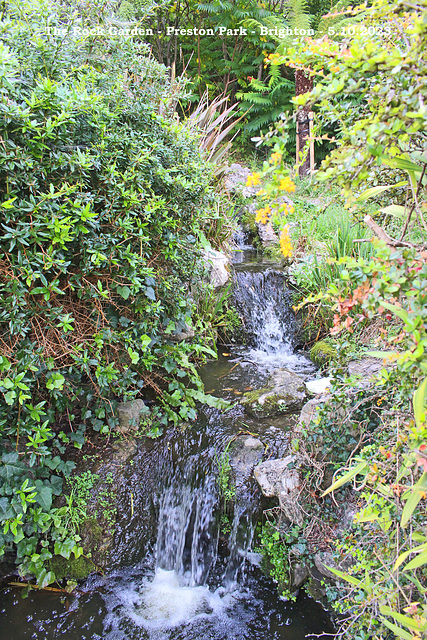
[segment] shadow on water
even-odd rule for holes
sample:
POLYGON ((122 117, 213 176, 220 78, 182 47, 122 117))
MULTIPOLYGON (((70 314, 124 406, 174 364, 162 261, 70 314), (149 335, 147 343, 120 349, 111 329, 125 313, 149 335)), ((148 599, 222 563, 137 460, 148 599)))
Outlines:
MULTIPOLYGON (((287 431, 296 416, 259 420, 248 417, 238 403, 225 413, 201 406, 197 422, 180 430, 170 430, 159 440, 142 442, 130 465, 125 464, 117 491, 120 520, 117 526, 113 554, 113 571, 105 577, 91 576, 79 591, 71 595, 32 591, 25 600, 15 589, 6 588, 0 598, 2 638, 13 640, 90 640, 302 640, 310 635, 333 631, 328 617, 320 605, 301 592, 295 604, 280 600, 276 585, 260 571, 258 554, 252 552, 255 525, 262 511, 260 490, 251 476, 247 478, 236 495, 227 546, 220 539, 220 500, 218 480, 219 460, 230 441, 241 433, 259 435, 272 457, 283 457, 288 445, 287 431)), ((236 301, 245 317, 253 345, 222 353, 217 362, 206 365, 201 372, 207 392, 235 401, 246 391, 261 387, 275 368, 285 366, 309 376, 314 371, 308 359, 294 353, 293 316, 284 286, 283 273, 271 266, 246 269, 243 263, 236 274, 236 301)))

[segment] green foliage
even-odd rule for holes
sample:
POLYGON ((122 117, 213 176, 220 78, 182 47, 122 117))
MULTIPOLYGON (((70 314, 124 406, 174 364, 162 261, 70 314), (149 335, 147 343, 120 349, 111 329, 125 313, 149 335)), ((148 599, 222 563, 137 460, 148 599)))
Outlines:
POLYGON ((74 535, 78 535, 82 525, 88 517, 87 509, 92 495, 92 490, 96 482, 99 481, 99 475, 87 471, 80 474, 71 476, 67 481, 69 492, 66 493, 65 498, 67 505, 67 514, 65 520, 65 525, 74 535))
MULTIPOLYGON (((425 529, 427 525, 425 503, 427 483, 426 436, 426 389, 427 357, 426 311, 427 267, 423 255, 407 249, 392 252, 379 245, 376 257, 369 259, 348 259, 344 290, 331 286, 329 292, 337 307, 336 332, 381 315, 390 322, 395 315, 400 323, 398 336, 384 334, 382 349, 366 354, 380 358, 389 366, 381 370, 374 384, 364 389, 355 387, 355 381, 336 371, 332 400, 321 408, 299 444, 300 449, 310 445, 317 453, 316 469, 321 461, 347 467, 339 472, 338 478, 323 495, 339 490, 345 483, 354 482, 359 494, 358 510, 355 529, 336 545, 337 558, 351 557, 354 563, 348 573, 333 571, 340 579, 340 596, 335 604, 340 613, 345 613, 347 621, 343 627, 344 637, 354 637, 355 628, 366 634, 374 632, 380 637, 391 629, 397 637, 421 638, 426 629, 427 591, 425 565, 427 560, 425 529)), ((313 469, 309 479, 316 490, 322 481, 313 469)))
POLYGON ((0 316, 0 384, 1 526, 0 549, 15 548, 20 574, 33 573, 42 587, 56 578, 46 567, 53 553, 68 558, 82 555, 77 528, 83 507, 77 504, 74 490, 67 505, 57 508, 54 501, 62 492, 62 478, 69 476, 74 463, 66 461, 70 448, 83 448, 86 432, 111 433, 116 425, 115 406, 120 399, 130 399, 150 390, 156 395, 153 430, 158 435, 165 424, 194 418, 196 402, 217 402, 205 396, 194 362, 213 354, 204 344, 204 326, 199 322, 199 336, 191 343, 175 344, 168 336, 175 326, 191 325, 195 303, 188 294, 192 278, 202 280, 199 234, 208 216, 213 197, 209 192, 210 168, 200 157, 193 130, 157 113, 165 92, 165 69, 144 57, 145 48, 118 37, 113 47, 99 39, 92 49, 93 67, 88 62, 91 41, 46 34, 46 25, 61 25, 60 19, 51 6, 10 2, 5 4, 0 32, 0 92, 1 114, 0 187, 1 191, 0 288, 3 304, 0 316))
POLYGON ((379 0, 368 7, 364 6, 348 12, 363 18, 363 22, 346 31, 344 55, 342 42, 328 40, 289 50, 287 56, 295 63, 311 67, 314 72, 322 71, 318 81, 310 95, 296 99, 296 105, 316 105, 324 122, 339 123, 340 134, 337 146, 323 163, 318 177, 324 180, 333 178, 342 185, 352 205, 356 202, 357 190, 368 187, 397 188, 405 177, 406 190, 397 191, 397 202, 379 210, 379 217, 394 216, 403 218, 400 223, 401 241, 415 210, 423 232, 427 232, 422 203, 425 186, 425 136, 426 112, 417 97, 426 90, 426 27, 424 19, 426 5, 424 0, 412 5, 402 0, 396 2, 379 0), (340 97, 354 94, 364 101, 353 109, 340 97))
MULTIPOLYGON (((237 87, 232 85, 247 86, 247 77, 256 74, 263 60, 263 49, 273 50, 273 45, 257 30, 244 32, 246 21, 255 20, 261 24, 284 24, 279 11, 253 1, 232 3, 222 0, 202 3, 189 1, 183 2, 168 2, 156 8, 152 16, 145 19, 144 25, 153 28, 154 36, 146 38, 153 44, 153 50, 158 60, 169 66, 175 65, 177 73, 185 72, 190 76, 194 90, 201 96, 207 88, 209 95, 235 93, 237 87), (202 28, 205 32, 199 33, 202 28)), ((135 18, 144 17, 146 11, 135 8, 135 18)))
MULTIPOLYGON (((342 282, 341 276, 346 274, 346 256, 370 256, 373 251, 373 246, 369 239, 369 232, 358 223, 353 222, 350 214, 339 206, 335 209, 340 217, 334 219, 330 217, 331 225, 323 225, 322 221, 313 219, 313 228, 320 238, 325 240, 320 244, 316 238, 311 238, 311 243, 316 253, 306 255, 292 265, 289 270, 293 283, 296 287, 296 292, 294 298, 295 305, 298 310, 302 310, 302 332, 305 343, 312 343, 327 335, 333 323, 333 304, 330 298, 326 293, 331 285, 340 287, 342 282), (355 240, 364 240, 356 243, 355 240)), ((303 236, 299 235, 297 247, 304 247, 303 236)))
POLYGON ((342 226, 338 225, 335 235, 325 248, 326 258, 318 258, 315 253, 307 262, 302 261, 292 270, 292 274, 300 290, 307 293, 311 291, 322 292, 326 291, 331 283, 340 280, 340 274, 346 271, 345 262, 346 256, 359 255, 369 255, 372 251, 372 246, 369 242, 359 243, 354 243, 354 239, 364 238, 368 240, 368 233, 359 225, 351 226, 348 220, 342 226))
POLYGON ((212 342, 213 348, 216 349, 216 342, 218 337, 223 341, 241 327, 241 320, 236 310, 233 306, 231 300, 232 292, 231 283, 224 288, 220 289, 212 287, 206 288, 204 292, 198 296, 197 315, 200 319, 199 323, 201 327, 205 327, 208 331, 212 342))
MULTIPOLYGON (((427 228, 425 220, 425 106, 418 100, 426 84, 426 0, 413 4, 402 1, 375 0, 371 5, 348 10, 348 15, 359 17, 359 24, 344 30, 334 42, 326 38, 291 48, 276 64, 290 63, 313 70, 316 83, 312 92, 295 100, 297 107, 316 108, 325 122, 339 127, 340 135, 336 149, 326 158, 318 175, 321 180, 333 180, 342 186, 355 219, 370 198, 378 199, 374 216, 398 237, 395 241, 367 215, 364 221, 385 244, 374 241, 349 255, 351 234, 338 232, 332 249, 333 257, 321 269, 317 258, 312 271, 300 267, 302 284, 311 295, 307 301, 335 311, 332 334, 344 333, 333 378, 332 398, 319 409, 314 420, 293 443, 307 464, 306 479, 311 491, 307 497, 313 517, 328 504, 328 493, 352 481, 358 492, 357 524, 336 545, 337 561, 348 558, 354 562, 347 572, 331 569, 340 580, 334 594, 336 608, 343 616, 341 637, 366 639, 395 637, 414 639, 424 637, 427 628, 426 539, 426 460, 425 397, 427 365, 426 305, 427 277, 424 246, 427 228), (375 341, 382 346, 366 355, 381 358, 386 366, 369 386, 347 376, 344 365, 349 341, 344 334, 373 323, 397 327, 397 332, 384 329, 375 341), (330 472, 338 467, 343 468, 320 504, 319 490, 330 484, 330 472), (360 97, 358 104, 347 99, 353 95, 360 97), (403 240, 409 229, 411 242, 403 240)), ((275 168, 279 179, 282 167, 275 168)))
MULTIPOLYGON (((93 572, 97 568, 90 559, 82 555, 78 558, 72 558, 68 560, 60 556, 55 556, 49 561, 49 565, 57 580, 61 580, 68 579, 67 585, 71 585, 70 581, 81 581, 87 578, 89 574, 93 572)), ((77 586, 76 582, 71 583, 73 587, 77 586)))
MULTIPOLYGON (((240 100, 240 107, 243 112, 250 110, 250 117, 248 122, 243 126, 243 132, 249 134, 259 134, 260 130, 266 129, 268 125, 272 124, 278 121, 283 113, 291 109, 291 100, 295 92, 295 84, 293 79, 283 75, 280 67, 276 65, 270 65, 269 70, 269 74, 266 79, 262 80, 252 78, 247 90, 238 92, 235 97, 240 100)), ((295 142, 295 132, 290 133, 290 140, 287 147, 287 151, 295 142)))
POLYGON ((270 519, 266 519, 258 531, 258 544, 257 551, 263 555, 263 567, 268 573, 277 583, 282 596, 289 600, 296 600, 296 594, 291 591, 292 583, 292 564, 303 561, 304 563, 308 561, 306 554, 308 548, 307 542, 301 534, 301 528, 296 525, 290 527, 280 526, 280 521, 270 517, 270 519))

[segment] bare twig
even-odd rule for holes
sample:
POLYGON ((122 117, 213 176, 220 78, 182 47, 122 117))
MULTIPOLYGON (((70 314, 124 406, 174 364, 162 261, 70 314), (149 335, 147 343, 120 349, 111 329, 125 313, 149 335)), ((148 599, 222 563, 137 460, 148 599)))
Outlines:
POLYGON ((413 243, 408 242, 404 242, 400 240, 396 240, 392 238, 374 221, 370 215, 365 215, 364 220, 365 224, 370 228, 379 239, 385 242, 388 246, 393 247, 423 248, 423 245, 416 245, 413 243))

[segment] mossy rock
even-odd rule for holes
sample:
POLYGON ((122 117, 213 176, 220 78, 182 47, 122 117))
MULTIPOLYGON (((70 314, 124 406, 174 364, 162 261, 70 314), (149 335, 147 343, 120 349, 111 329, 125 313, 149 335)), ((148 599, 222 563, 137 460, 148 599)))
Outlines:
POLYGON ((112 544, 112 533, 100 525, 94 517, 86 519, 80 527, 81 543, 85 554, 77 558, 72 555, 67 559, 59 555, 55 555, 50 561, 49 566, 59 581, 65 579, 79 581, 85 580, 91 573, 102 571, 106 568, 108 561, 109 554, 112 544))
POLYGON ((242 224, 245 229, 253 236, 257 235, 257 227, 255 222, 256 216, 255 212, 248 208, 247 207, 244 211, 242 218, 242 224))
POLYGON ((258 248, 262 247, 260 238, 258 232, 258 227, 256 223, 256 205, 252 203, 244 208, 242 217, 241 222, 243 228, 249 235, 252 244, 254 248, 258 248))
POLYGON ((267 382, 266 386, 261 389, 251 391, 246 393, 241 397, 240 402, 245 407, 245 411, 250 415, 257 418, 273 417, 282 413, 290 413, 298 411, 304 403, 306 398, 306 394, 304 382, 297 374, 286 369, 278 369, 270 378, 267 382))
POLYGON ((57 580, 60 581, 67 579, 78 581, 84 580, 92 573, 97 571, 98 569, 91 560, 85 556, 76 557, 72 556, 68 560, 60 555, 54 555, 49 563, 49 567, 55 574, 57 580))
POLYGON ((113 531, 110 526, 101 520, 101 525, 94 516, 86 519, 80 529, 80 533, 82 540, 82 546, 86 553, 90 554, 94 562, 91 564, 104 568, 108 565, 109 557, 113 543, 113 531))
POLYGON ((337 353, 334 347, 324 340, 320 340, 311 348, 309 354, 311 359, 316 365, 321 366, 328 363, 336 358, 337 353))

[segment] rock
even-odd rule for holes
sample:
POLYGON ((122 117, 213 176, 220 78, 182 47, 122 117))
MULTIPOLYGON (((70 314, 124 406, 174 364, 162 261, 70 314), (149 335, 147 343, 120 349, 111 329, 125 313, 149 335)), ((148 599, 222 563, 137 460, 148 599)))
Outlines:
POLYGON ((254 470, 254 476, 259 485, 264 496, 269 497, 277 497, 279 500, 279 504, 286 518, 292 523, 301 525, 303 520, 302 513, 298 504, 299 490, 301 480, 299 472, 295 467, 298 462, 298 458, 293 455, 289 455, 284 458, 273 460, 269 460, 256 466, 254 470))
POLYGON ((304 200, 306 201, 305 202, 313 206, 320 207, 324 207, 325 205, 325 200, 321 198, 308 198, 304 200))
POLYGON ((287 470, 288 472, 288 465, 292 463, 295 459, 293 455, 289 455, 284 458, 278 459, 271 459, 257 465, 254 470, 254 475, 259 485, 264 496, 269 497, 278 497, 282 487, 282 477, 287 470))
POLYGON ((230 275, 227 268, 230 262, 228 257, 223 253, 213 249, 205 249, 202 253, 203 260, 209 270, 210 278, 210 283, 216 288, 223 286, 228 282, 230 275))
POLYGON ((179 328, 175 331, 167 336, 170 340, 177 343, 185 340, 193 338, 195 335, 195 331, 189 327, 185 323, 182 328, 179 328))
POLYGON ((362 386, 372 381, 374 377, 384 366, 382 360, 374 358, 365 358, 358 361, 353 361, 349 362, 348 367, 348 371, 349 375, 358 377, 362 378, 362 386))
POLYGON ((228 167, 225 172, 226 176, 225 183, 225 188, 230 192, 239 192, 246 198, 255 197, 260 189, 260 186, 248 187, 246 186, 247 178, 253 172, 248 168, 236 163, 234 163, 228 167))
POLYGON ((265 247, 279 244, 279 239, 272 226, 270 221, 265 224, 258 222, 256 224, 258 232, 259 237, 264 248, 265 247))
POLYGON ((265 447, 263 443, 257 438, 241 436, 234 441, 233 446, 229 453, 230 457, 230 462, 235 478, 235 483, 236 487, 245 483, 251 476, 254 468, 262 459, 265 447))
MULTIPOLYGON (((271 247, 279 244, 279 238, 272 226, 271 222, 264 224, 260 222, 255 222, 256 212, 262 205, 260 205, 255 202, 252 202, 243 208, 246 213, 244 216, 249 221, 249 227, 248 231, 253 234, 257 233, 263 247, 271 247)), ((279 201, 285 201, 289 204, 292 204, 292 201, 285 197, 281 197, 279 201)))
POLYGON ((261 389, 245 393, 241 399, 241 404, 243 404, 247 413, 258 418, 267 417, 271 417, 283 413, 296 412, 302 405, 306 397, 304 382, 297 374, 286 369, 278 369, 269 379, 265 387, 261 389))
POLYGON ((302 408, 300 416, 298 422, 298 427, 308 427, 315 418, 317 414, 317 410, 320 405, 323 404, 324 400, 319 398, 315 398, 308 401, 302 408))
POLYGON ((314 563, 317 570, 324 576, 331 579, 336 579, 336 575, 329 570, 328 567, 338 568, 330 551, 323 551, 315 554, 314 557, 314 563))
POLYGON ((124 463, 137 452, 137 441, 134 439, 128 440, 130 439, 122 440, 124 439, 113 442, 112 446, 113 456, 113 460, 118 463, 124 463))
POLYGON ((308 392, 315 395, 320 395, 326 393, 330 389, 331 381, 331 377, 327 377, 323 378, 317 379, 306 382, 305 383, 308 392))
POLYGON ((328 567, 334 568, 340 571, 345 572, 350 568, 354 561, 351 557, 346 557, 342 562, 337 563, 331 551, 320 551, 314 555, 314 563, 316 568, 320 574, 328 578, 333 580, 337 580, 337 576, 331 571, 330 571, 328 567))
POLYGON ((122 434, 132 434, 138 430, 140 423, 141 415, 147 411, 147 408, 144 402, 140 399, 139 399, 129 401, 120 403, 117 406, 117 415, 119 422, 119 428, 122 434))
POLYGON ((306 565, 299 563, 295 563, 292 567, 292 577, 291 590, 295 590, 298 589, 305 583, 309 576, 309 571, 306 565))
POLYGON ((328 363, 336 357, 337 353, 333 346, 324 340, 320 340, 314 344, 309 353, 311 359, 316 365, 321 366, 328 363))

